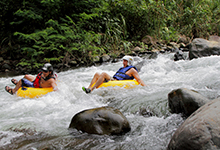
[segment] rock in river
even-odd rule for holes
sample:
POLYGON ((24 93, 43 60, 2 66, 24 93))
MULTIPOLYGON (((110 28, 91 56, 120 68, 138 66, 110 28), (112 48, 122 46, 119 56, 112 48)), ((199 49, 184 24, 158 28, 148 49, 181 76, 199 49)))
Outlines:
POLYGON ((220 112, 220 98, 218 98, 207 103, 203 106, 201 107, 190 116, 187 119, 177 130, 171 139, 171 140, 168 146, 167 150, 209 150, 207 149, 213 150, 220 149, 220 116, 219 118, 220 112))
POLYGON ((124 115, 117 109, 115 109, 111 107, 99 107, 101 108, 97 108, 86 110, 85 110, 76 114, 72 119, 71 124, 70 122, 69 128, 75 128, 80 131, 89 133, 90 134, 97 134, 101 135, 105 134, 110 135, 114 135, 123 134, 130 131, 131 130, 130 125, 128 121, 124 115))

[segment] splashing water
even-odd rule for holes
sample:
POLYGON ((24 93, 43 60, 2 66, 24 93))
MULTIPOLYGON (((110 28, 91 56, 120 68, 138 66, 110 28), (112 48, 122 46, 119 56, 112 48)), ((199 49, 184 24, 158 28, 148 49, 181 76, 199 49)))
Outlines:
POLYGON ((59 73, 59 78, 58 85, 59 91, 50 93, 42 97, 34 99, 22 98, 9 94, 3 89, 7 85, 14 87, 10 80, 14 78, 18 80, 23 76, 5 77, 0 77, 0 148, 6 149, 15 147, 22 149, 42 149, 46 147, 57 149, 126 149, 152 149, 157 150, 166 149, 172 135, 183 121, 183 119, 180 114, 170 114, 168 106, 168 93, 177 88, 183 88, 194 89, 204 96, 210 99, 215 99, 219 96, 220 81, 219 77, 220 71, 220 56, 215 56, 207 57, 191 60, 173 62, 173 54, 161 54, 155 59, 145 60, 136 56, 134 64, 142 61, 146 61, 139 72, 140 78, 148 85, 145 87, 139 86, 130 90, 110 88, 100 88, 95 90, 90 94, 85 94, 80 87, 84 86, 88 86, 95 72, 106 72, 113 76, 116 71, 122 66, 122 62, 104 64, 100 66, 84 67, 59 73), (127 118, 131 126, 131 131, 123 136, 89 135, 89 134, 77 132, 71 135, 68 131, 68 127, 73 116, 80 111, 101 106, 110 106, 119 109, 127 118), (151 115, 144 115, 141 110, 150 111, 151 115))

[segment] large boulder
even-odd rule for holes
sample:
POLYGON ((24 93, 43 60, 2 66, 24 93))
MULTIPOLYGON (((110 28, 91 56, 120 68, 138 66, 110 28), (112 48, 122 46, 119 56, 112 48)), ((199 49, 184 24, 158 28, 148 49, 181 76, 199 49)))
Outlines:
POLYGON ((117 109, 115 109, 111 107, 101 107, 99 108, 85 110, 76 114, 72 119, 71 124, 70 122, 69 128, 75 128, 78 130, 92 134, 96 134, 103 135, 103 134, 112 135, 123 134, 130 131, 131 130, 130 125, 128 121, 124 115, 117 109))
POLYGON ((201 38, 197 38, 193 40, 191 44, 190 42, 189 49, 189 58, 190 60, 196 58, 207 56, 215 55, 219 55, 220 53, 220 42, 216 40, 210 41, 211 40, 206 40, 201 38))
POLYGON ((171 109, 171 113, 182 113, 186 116, 189 116, 195 111, 206 103, 210 101, 210 100, 203 96, 197 92, 193 90, 190 90, 186 88, 181 88, 171 91, 168 95, 168 100, 169 108, 171 109))
POLYGON ((219 118, 220 110, 220 98, 218 98, 207 103, 203 106, 200 108, 189 117, 187 119, 176 131, 171 139, 169 144, 167 150, 212 150, 220 149, 220 116, 219 118))

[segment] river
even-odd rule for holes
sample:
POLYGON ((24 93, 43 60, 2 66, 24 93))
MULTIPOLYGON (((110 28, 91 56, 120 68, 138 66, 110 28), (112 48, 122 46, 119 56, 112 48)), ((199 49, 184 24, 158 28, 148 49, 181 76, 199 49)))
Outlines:
POLYGON ((22 98, 7 93, 4 88, 7 84, 12 87, 11 79, 14 78, 18 80, 23 76, 1 77, 0 81, 0 149, 59 149, 105 149, 138 150, 142 149, 151 150, 165 150, 172 136, 176 130, 184 120, 180 114, 170 114, 168 104, 168 93, 177 88, 186 88, 195 90, 204 96, 210 99, 216 98, 220 93, 220 56, 213 56, 190 60, 173 61, 173 53, 168 54, 159 54, 156 59, 146 59, 135 57, 135 63, 146 61, 139 72, 140 78, 148 85, 145 87, 139 86, 133 89, 128 90, 115 88, 102 88, 94 90, 91 94, 87 94, 82 91, 82 86, 88 86, 95 72, 106 72, 112 76, 122 65, 122 62, 112 63, 107 63, 100 66, 83 67, 63 72, 58 73, 58 85, 59 91, 50 93, 42 97, 34 99, 22 98), (101 107, 102 106, 110 106, 119 109, 125 116, 128 120, 131 126, 131 131, 124 135, 118 136, 96 135, 90 135, 85 133, 77 132, 70 134, 68 131, 68 127, 73 116, 77 113, 86 109, 101 107), (140 113, 142 109, 148 110, 152 115, 143 115, 140 113))

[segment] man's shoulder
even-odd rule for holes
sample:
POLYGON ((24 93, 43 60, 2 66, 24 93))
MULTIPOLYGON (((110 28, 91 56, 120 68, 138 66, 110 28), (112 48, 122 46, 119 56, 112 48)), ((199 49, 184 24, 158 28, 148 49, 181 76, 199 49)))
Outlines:
POLYGON ((56 78, 54 77, 52 77, 48 80, 56 81, 56 78))
POLYGON ((45 82, 56 82, 56 78, 55 77, 51 77, 45 82))
POLYGON ((135 68, 134 66, 129 69, 132 70, 137 71, 136 68, 136 66, 135 68))
POLYGON ((131 68, 129 71, 132 73, 130 74, 138 73, 136 69, 135 68, 131 68))

